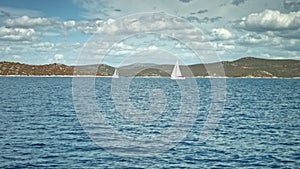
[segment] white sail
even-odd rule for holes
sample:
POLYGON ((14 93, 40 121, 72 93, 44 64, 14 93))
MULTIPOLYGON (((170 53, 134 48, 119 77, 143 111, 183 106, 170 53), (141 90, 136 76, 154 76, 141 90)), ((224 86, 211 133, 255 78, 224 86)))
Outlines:
POLYGON ((178 60, 177 60, 172 72, 171 77, 171 79, 180 80, 181 79, 185 79, 184 75, 183 77, 181 72, 180 70, 179 65, 179 64, 178 60))
POLYGON ((116 68, 112 77, 113 78, 119 78, 119 74, 116 68))

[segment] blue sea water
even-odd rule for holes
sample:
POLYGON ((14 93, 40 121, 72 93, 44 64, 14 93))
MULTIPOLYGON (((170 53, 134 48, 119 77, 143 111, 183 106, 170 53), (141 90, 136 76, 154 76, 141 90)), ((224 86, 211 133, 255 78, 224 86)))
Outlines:
MULTIPOLYGON (((66 77, 0 77, 0 168, 299 168, 300 162, 300 80, 294 79, 226 79, 226 98, 222 115, 215 130, 207 141, 203 142, 199 141, 199 136, 208 115, 212 99, 210 79, 196 79, 199 92, 198 111, 195 121, 185 137, 178 142, 175 146, 160 153, 149 156, 123 156, 112 152, 98 145, 85 131, 79 120, 74 107, 74 98, 72 94, 72 78, 66 77)), ((112 78, 96 78, 94 93, 98 107, 102 112, 108 123, 116 130, 134 137, 159 135, 172 124, 179 114, 181 98, 180 87, 176 82, 169 79, 141 78, 133 79, 128 89, 129 100, 136 109, 142 112, 151 112, 151 101, 156 98, 164 98, 162 104, 164 112, 155 116, 149 121, 139 122, 126 119, 116 110, 112 96, 112 78), (158 91, 164 91, 162 95, 158 91)), ((155 102, 160 109, 161 102, 155 102)))

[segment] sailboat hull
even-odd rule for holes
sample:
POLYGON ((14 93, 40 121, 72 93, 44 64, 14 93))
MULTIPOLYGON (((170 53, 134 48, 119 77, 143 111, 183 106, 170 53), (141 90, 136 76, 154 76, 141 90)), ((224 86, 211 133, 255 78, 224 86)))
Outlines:
POLYGON ((176 76, 178 77, 171 77, 172 80, 184 80, 186 78, 184 77, 180 77, 176 76))

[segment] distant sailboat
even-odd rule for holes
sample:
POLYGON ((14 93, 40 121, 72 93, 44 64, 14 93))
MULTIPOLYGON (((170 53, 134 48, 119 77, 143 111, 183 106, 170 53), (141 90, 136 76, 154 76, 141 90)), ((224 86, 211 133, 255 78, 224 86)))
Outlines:
POLYGON ((116 68, 112 77, 113 78, 119 78, 119 74, 117 69, 116 68))
POLYGON ((183 76, 182 75, 181 70, 180 72, 179 64, 178 60, 177 60, 172 72, 171 77, 171 79, 176 80, 182 80, 186 78, 183 76))

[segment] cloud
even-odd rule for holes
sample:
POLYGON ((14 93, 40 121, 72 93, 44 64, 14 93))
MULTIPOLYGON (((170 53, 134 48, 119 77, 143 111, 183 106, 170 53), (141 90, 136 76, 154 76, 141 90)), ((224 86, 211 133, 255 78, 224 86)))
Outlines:
POLYGON ((0 13, 0 18, 6 17, 10 17, 10 13, 9 13, 5 11, 1 10, 0 13))
POLYGON ((62 34, 58 32, 54 32, 50 31, 51 32, 41 32, 41 35, 44 36, 53 37, 57 37, 61 35, 62 34))
POLYGON ((14 41, 30 41, 36 39, 35 34, 35 30, 31 28, 27 29, 23 28, 12 28, 0 27, 0 38, 1 40, 14 41))
POLYGON ((42 42, 40 43, 31 45, 34 47, 51 47, 55 46, 55 44, 48 42, 42 42))
POLYGON ((1 47, 0 49, 2 54, 8 54, 12 52, 12 47, 8 46, 4 46, 6 47, 1 47))
POLYGON ((210 18, 208 17, 201 18, 194 16, 190 16, 186 17, 187 20, 191 22, 196 22, 200 24, 205 23, 212 23, 220 21, 220 20, 223 18, 219 16, 210 18))
POLYGON ((269 36, 261 34, 253 33, 247 33, 246 35, 242 36, 241 37, 240 42, 241 44, 250 45, 258 45, 265 44, 265 45, 271 41, 269 37, 269 36))
POLYGON ((57 51, 56 46, 54 43, 46 42, 42 42, 34 44, 32 46, 33 49, 34 47, 35 51, 40 52, 50 52, 57 51))
POLYGON ((128 56, 139 52, 146 51, 152 51, 159 50, 159 48, 158 47, 154 45, 146 46, 133 46, 123 43, 125 42, 121 42, 119 43, 114 45, 110 52, 109 51, 109 55, 114 56, 120 55, 125 56, 123 55, 128 55, 128 56))
POLYGON ((176 43, 174 47, 174 48, 179 49, 183 49, 187 48, 185 44, 184 46, 182 43, 176 43))
POLYGON ((49 58, 47 61, 51 63, 56 62, 56 63, 59 62, 64 62, 63 57, 64 59, 64 55, 62 54, 55 54, 54 56, 49 58))
POLYGON ((98 29, 97 33, 106 34, 129 34, 139 32, 137 33, 144 32, 159 31, 166 30, 178 30, 187 26, 187 24, 184 24, 184 20, 177 17, 174 17, 168 16, 162 13, 154 13, 152 14, 146 14, 130 16, 124 19, 120 20, 116 20, 116 21, 111 19, 105 22, 103 26, 98 27, 98 29))
POLYGON ((75 26, 76 24, 77 23, 73 20, 71 20, 63 22, 63 26, 67 28, 71 28, 75 26))
MULTIPOLYGON (((0 7, 0 16, 2 20, 2 26, 0 26, 0 50, 8 59, 13 55, 19 55, 25 57, 30 55, 38 57, 42 55, 53 60, 56 53, 64 55, 63 60, 68 59, 70 52, 78 52, 89 35, 95 34, 100 36, 109 38, 99 38, 104 44, 113 41, 118 42, 112 51, 113 54, 131 54, 139 51, 155 49, 154 45, 160 49, 172 49, 172 44, 175 40, 164 41, 160 39, 149 41, 145 38, 137 39, 134 41, 125 41, 129 43, 120 43, 121 37, 126 38, 138 34, 145 34, 153 32, 171 38, 176 38, 185 42, 191 42, 189 46, 200 51, 207 51, 207 45, 203 42, 212 41, 213 46, 217 48, 217 51, 233 52, 231 54, 241 56, 247 52, 240 52, 240 49, 253 48, 252 54, 256 50, 262 50, 284 49, 297 52, 299 43, 289 42, 283 40, 289 38, 296 39, 300 39, 299 13, 296 12, 284 13, 289 12, 283 9, 283 1, 279 2, 270 3, 266 0, 255 0, 254 2, 246 0, 226 0, 226 6, 222 7, 217 6, 222 2, 215 0, 208 3, 204 3, 200 1, 184 0, 180 1, 178 0, 173 3, 167 3, 163 1, 158 1, 144 0, 146 1, 133 0, 130 4, 126 1, 114 1, 104 0, 100 2, 96 0, 74 0, 80 9, 78 16, 65 20, 63 16, 55 18, 49 18, 37 11, 32 11, 26 10, 30 13, 25 13, 23 9, 18 10, 0 7), (182 17, 163 17, 164 13, 154 13, 151 17, 148 12, 138 16, 133 13, 143 12, 144 11, 161 11, 182 17), (202 34, 199 30, 193 33, 188 25, 195 25, 202 29, 210 38, 201 38, 202 34), (231 21, 236 21, 239 27, 230 28, 234 23, 231 21), (79 20, 84 15, 86 15, 87 20, 79 20), (265 10, 266 3, 271 10, 265 10), (15 46, 21 47, 18 50, 14 49, 15 46), (77 40, 82 44, 74 44, 77 40), (181 21, 186 19, 188 24, 181 21), (19 52, 21 49, 27 52, 19 52), (275 10, 280 8, 281 12, 275 10), (115 18, 123 17, 119 20, 115 18), (143 41, 141 44, 136 43, 143 41), (165 44, 165 48, 161 47, 165 44)), ((91 53, 89 57, 97 56, 103 49, 103 44, 97 43, 94 48, 88 49, 91 53)), ((176 45, 174 51, 180 51, 188 47, 176 45)), ((287 8, 289 0, 285 0, 286 9, 293 10, 291 5, 287 8)))
POLYGON ((132 46, 128 45, 123 42, 121 42, 116 44, 112 47, 119 49, 117 50, 132 50, 135 48, 132 46))
POLYGON ((229 44, 224 44, 223 42, 220 42, 216 43, 212 43, 213 46, 215 50, 219 52, 220 54, 220 52, 222 53, 230 51, 235 49, 235 45, 229 44))
POLYGON ((18 45, 14 44, 14 46, 9 45, 10 43, 5 42, 5 43, 4 47, 3 45, 0 45, 0 50, 2 55, 10 56, 11 57, 13 55, 18 55, 23 54, 28 52, 28 48, 25 47, 23 43, 23 45, 18 45))
POLYGON ((200 10, 196 13, 200 14, 207 13, 209 11, 206 9, 202 10, 200 10))
POLYGON ((62 21, 46 18, 42 18, 40 17, 36 18, 32 18, 27 16, 23 16, 21 17, 12 19, 8 19, 4 21, 5 26, 9 28, 33 28, 36 30, 40 31, 40 33, 46 36, 57 36, 61 35, 61 31, 69 30, 83 32, 81 33, 88 34, 93 34, 97 32, 103 25, 109 23, 113 21, 112 19, 108 19, 106 22, 102 20, 98 20, 88 21, 87 20, 77 21, 72 20, 62 21), (45 32, 45 30, 52 30, 52 32, 45 32))
POLYGON ((141 50, 137 52, 122 59, 122 62, 118 61, 114 58, 111 58, 111 60, 116 60, 115 63, 121 63, 117 65, 119 66, 123 66, 132 64, 137 63, 153 63, 153 61, 156 61, 157 64, 167 64, 174 63, 176 60, 177 59, 175 54, 169 52, 164 50, 141 50), (158 61, 160 62, 157 62, 158 61))
POLYGON ((245 3, 247 0, 234 0, 230 3, 237 6, 239 6, 241 4, 245 3))
POLYGON ((49 19, 45 18, 39 18, 41 17, 35 18, 31 18, 27 16, 23 16, 18 18, 12 19, 8 19, 5 21, 4 22, 5 25, 11 27, 23 27, 21 28, 27 27, 44 26, 48 26, 52 24, 52 23, 49 19))
POLYGON ((214 39, 219 40, 226 40, 235 38, 235 35, 228 30, 224 28, 218 28, 216 29, 212 29, 212 31, 211 35, 214 39))
MULTIPOLYGON (((73 0, 73 2, 80 8, 84 10, 80 12, 80 15, 85 18, 92 19, 107 19, 117 15, 117 16, 122 12, 120 8, 114 8, 111 1, 107 0, 102 0, 100 3, 99 0, 73 0)), ((131 2, 132 3, 124 2, 128 4, 136 4, 131 2)))
POLYGON ((1 16, 4 17, 18 17, 26 15, 29 16, 34 17, 41 16, 42 14, 42 12, 34 10, 19 8, 15 8, 4 6, 0 6, 0 18, 1 16))
POLYGON ((54 58, 56 61, 60 60, 64 58, 64 55, 62 54, 56 54, 55 53, 54 58))
POLYGON ((253 52, 252 53, 256 50, 257 50, 257 52, 264 50, 265 51, 271 51, 274 53, 276 53, 276 51, 280 51, 281 52, 285 51, 288 45, 288 39, 276 36, 277 35, 271 32, 261 33, 251 32, 242 36, 236 41, 237 45, 241 45, 247 47, 247 48, 251 47, 251 49, 254 49, 249 53, 253 52), (260 49, 255 49, 255 48, 259 48, 260 49))
POLYGON ((93 34, 97 33, 104 24, 108 24, 114 21, 115 20, 109 19, 106 21, 101 20, 91 21, 79 21, 75 22, 75 25, 73 27, 75 30, 80 31, 85 34, 93 34))
POLYGON ((211 22, 211 23, 220 21, 222 18, 223 17, 218 16, 216 17, 208 18, 204 18, 208 21, 211 22))
POLYGON ((295 11, 299 11, 300 9, 300 1, 298 0, 285 0, 284 3, 284 8, 288 10, 295 11))
POLYGON ((151 46, 150 47, 149 45, 148 50, 158 50, 158 47, 157 47, 153 45, 151 46))
POLYGON ((300 39, 300 29, 296 29, 298 30, 290 30, 277 32, 276 35, 282 37, 294 39, 300 39))
MULTIPOLYGON (((139 1, 141 0, 121 1, 115 1, 103 0, 100 2, 97 0, 72 0, 79 8, 83 9, 81 13, 80 13, 83 18, 92 19, 99 19, 118 18, 130 15, 137 13, 151 12, 155 12, 162 11, 173 15, 182 16, 186 17, 191 11, 195 11, 194 14, 196 14, 200 7, 206 9, 210 8, 219 2, 213 1, 209 3, 203 3, 202 1, 182 0, 173 1, 173 0, 162 1, 158 0, 147 0, 139 1), (184 5, 184 8, 181 6, 184 5)), ((205 11, 199 11, 204 13, 205 11)))
POLYGON ((272 30, 270 31, 290 30, 294 30, 299 28, 300 26, 300 12, 291 12, 287 14, 281 13, 279 11, 273 10, 266 10, 260 13, 253 13, 243 18, 239 24, 240 27, 246 30, 255 31, 267 31, 272 30))
POLYGON ((11 58, 15 60, 16 59, 18 59, 23 58, 21 56, 17 55, 12 55, 11 58))
POLYGON ((77 31, 86 34, 95 34, 104 24, 108 24, 114 21, 115 20, 109 19, 106 21, 100 20, 86 21, 88 20, 76 21, 72 20, 62 21, 56 20, 52 20, 48 18, 31 18, 27 16, 23 16, 18 18, 12 19, 8 19, 4 21, 6 27, 11 28, 33 28, 38 31, 42 34, 46 36, 57 36, 61 35, 62 31, 68 30, 77 31), (53 32, 45 32, 45 30, 50 30, 53 32))
POLYGON ((298 51, 299 53, 300 49, 300 40, 290 39, 292 40, 287 40, 286 44, 285 42, 284 45, 284 49, 291 51, 298 51))
POLYGON ((188 3, 192 1, 193 0, 178 0, 183 3, 188 3))

